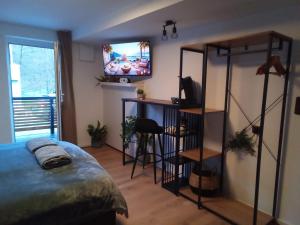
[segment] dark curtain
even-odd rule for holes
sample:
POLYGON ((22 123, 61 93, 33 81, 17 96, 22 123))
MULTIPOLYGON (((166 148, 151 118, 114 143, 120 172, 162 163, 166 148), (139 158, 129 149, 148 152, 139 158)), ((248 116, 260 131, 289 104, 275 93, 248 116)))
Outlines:
POLYGON ((63 95, 63 101, 61 107, 61 136, 63 141, 67 141, 72 143, 77 144, 76 121, 75 107, 73 85, 73 76, 72 53, 72 35, 70 31, 58 31, 59 49, 60 56, 61 62, 61 83, 63 95))

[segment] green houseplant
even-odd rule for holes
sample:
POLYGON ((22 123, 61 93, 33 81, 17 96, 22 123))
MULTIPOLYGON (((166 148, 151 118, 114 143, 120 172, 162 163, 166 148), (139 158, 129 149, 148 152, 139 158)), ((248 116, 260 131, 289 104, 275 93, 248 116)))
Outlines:
POLYGON ((101 124, 99 120, 98 120, 96 128, 94 125, 90 124, 88 126, 87 131, 91 138, 91 146, 94 147, 100 147, 104 145, 107 134, 107 127, 105 125, 101 127, 101 124))
MULTIPOLYGON (((135 142, 139 143, 139 141, 141 134, 135 131, 135 125, 137 118, 136 116, 127 116, 124 123, 122 123, 122 127, 124 130, 124 135, 122 131, 121 132, 120 137, 124 140, 123 144, 125 148, 127 148, 129 147, 129 143, 135 142), (134 141, 132 140, 134 137, 134 136, 136 137, 134 141)), ((152 136, 148 136, 146 145, 152 144, 152 136)))
POLYGON ((95 85, 97 86, 101 84, 101 82, 106 82, 107 80, 107 78, 105 76, 101 75, 100 75, 97 77, 94 78, 99 82, 95 85))
POLYGON ((135 116, 127 116, 123 124, 122 122, 122 127, 124 130, 124 135, 122 131, 120 135, 123 140, 124 137, 124 141, 123 143, 126 149, 127 147, 128 149, 129 143, 130 143, 132 138, 135 134, 135 125, 137 117, 135 116))
POLYGON ((235 133, 235 134, 228 143, 227 146, 226 145, 228 151, 238 152, 242 152, 248 154, 249 154, 252 156, 254 156, 256 152, 254 148, 255 144, 253 141, 253 135, 251 138, 247 133, 245 129, 243 130, 235 133))
POLYGON ((145 97, 145 93, 143 89, 137 89, 137 97, 140 99, 144 99, 145 97))

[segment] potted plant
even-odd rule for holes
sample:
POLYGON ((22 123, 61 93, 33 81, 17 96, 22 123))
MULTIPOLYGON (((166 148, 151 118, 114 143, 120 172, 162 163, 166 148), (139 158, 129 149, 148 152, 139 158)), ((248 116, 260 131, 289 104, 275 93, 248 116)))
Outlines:
POLYGON ((235 134, 228 143, 227 146, 226 145, 228 151, 238 152, 242 152, 248 154, 249 154, 252 156, 254 156, 256 152, 254 148, 255 144, 253 141, 253 136, 251 137, 247 134, 246 129, 241 130, 243 131, 237 132, 235 134))
MULTIPOLYGON (((120 137, 123 139, 124 137, 124 141, 123 144, 125 148, 127 148, 129 147, 129 143, 133 143, 133 139, 135 139, 134 141, 138 143, 141 135, 139 134, 141 133, 136 132, 135 127, 135 125, 137 118, 136 116, 127 116, 125 121, 126 122, 122 123, 122 128, 124 129, 124 133, 121 131, 120 137)), ((152 144, 152 136, 147 138, 147 141, 148 139, 147 145, 151 145, 152 144)))
POLYGON ((91 146, 94 147, 100 147, 104 145, 107 133, 107 127, 105 125, 101 127, 101 124, 99 120, 98 120, 96 128, 94 125, 90 124, 88 126, 87 131, 91 138, 91 146))
POLYGON ((123 144, 125 148, 128 148, 130 142, 135 133, 135 125, 137 117, 135 116, 127 116, 125 121, 126 122, 122 123, 122 127, 124 130, 124 135, 122 131, 120 135, 123 140, 124 137, 124 141, 123 144))
POLYGON ((106 82, 107 80, 105 76, 101 75, 98 76, 100 77, 95 77, 98 82, 96 85, 97 86, 101 84, 101 82, 106 82))
POLYGON ((144 98, 145 100, 145 94, 143 89, 137 89, 137 96, 138 98, 143 100, 144 98))

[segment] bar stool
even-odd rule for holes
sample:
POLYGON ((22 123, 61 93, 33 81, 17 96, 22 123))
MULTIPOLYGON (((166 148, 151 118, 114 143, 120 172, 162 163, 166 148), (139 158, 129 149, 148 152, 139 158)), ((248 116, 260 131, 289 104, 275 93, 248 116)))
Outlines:
POLYGON ((143 156, 143 170, 145 165, 146 155, 151 154, 153 155, 154 181, 155 185, 156 183, 156 163, 160 161, 162 161, 161 160, 163 156, 163 150, 161 141, 160 136, 163 132, 163 128, 161 127, 153 120, 152 119, 138 118, 136 121, 135 127, 135 131, 141 134, 138 145, 131 175, 131 179, 132 179, 139 156, 143 156), (152 135, 152 153, 148 153, 147 151, 147 147, 148 139, 150 138, 149 135, 152 135), (158 138, 161 155, 156 154, 155 140, 155 136, 156 134, 158 138), (156 160, 156 156, 160 156, 161 159, 158 161, 156 160))

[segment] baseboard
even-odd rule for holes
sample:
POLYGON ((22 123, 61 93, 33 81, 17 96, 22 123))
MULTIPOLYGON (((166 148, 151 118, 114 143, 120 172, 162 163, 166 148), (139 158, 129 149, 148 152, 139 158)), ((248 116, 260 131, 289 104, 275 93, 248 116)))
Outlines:
POLYGON ((290 224, 280 219, 278 219, 278 221, 280 224, 281 225, 293 225, 291 224, 290 224))
POLYGON ((122 152, 122 150, 116 148, 106 143, 104 144, 111 148, 120 152, 122 152))

